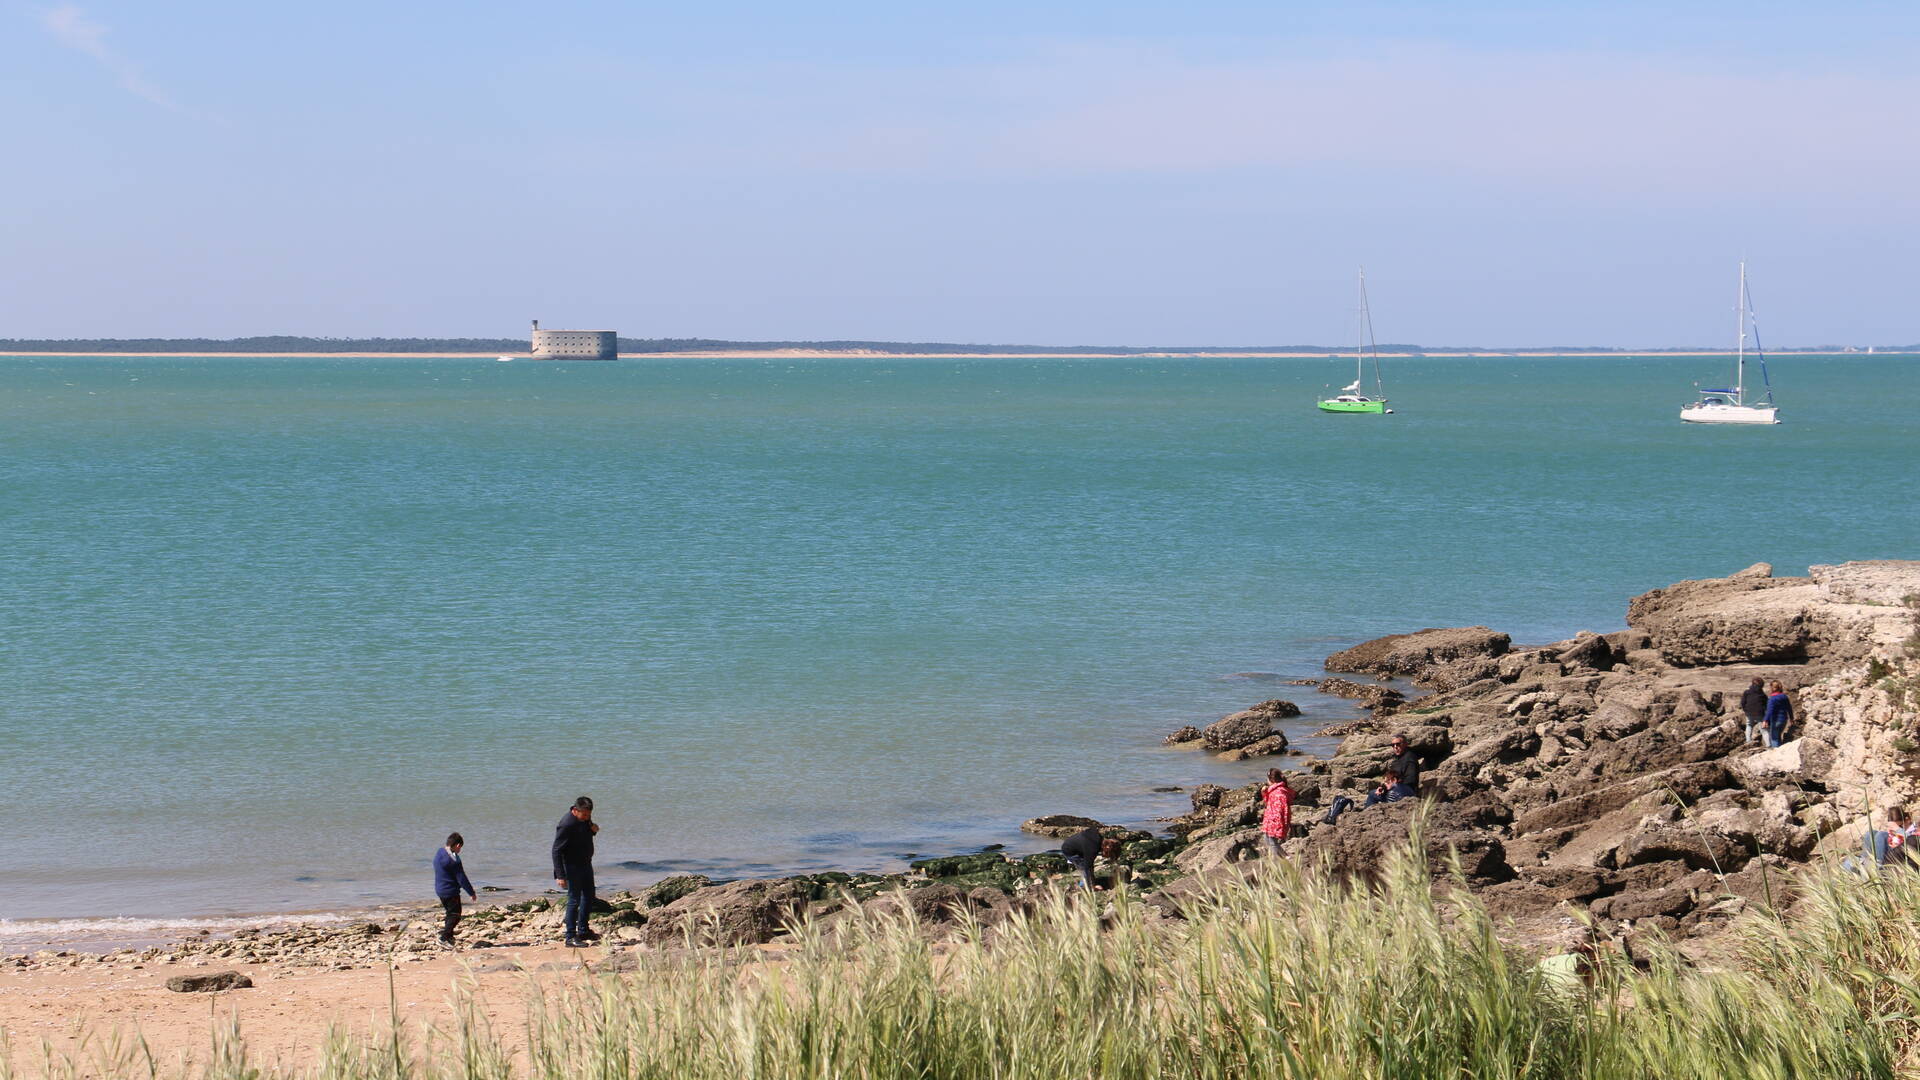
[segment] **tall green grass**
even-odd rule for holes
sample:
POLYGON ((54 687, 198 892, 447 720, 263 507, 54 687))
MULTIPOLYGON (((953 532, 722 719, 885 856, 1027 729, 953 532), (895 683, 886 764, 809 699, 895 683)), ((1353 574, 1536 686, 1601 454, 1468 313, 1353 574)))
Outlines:
POLYGON ((1920 997, 1920 873, 1859 877, 1834 870, 1810 872, 1790 921, 1762 912, 1745 928, 1741 963, 1703 971, 1666 957, 1643 971, 1603 949, 1583 980, 1546 976, 1462 889, 1433 889, 1421 859, 1409 851, 1375 888, 1355 888, 1285 864, 1263 865, 1257 880, 1217 883, 1185 922, 1159 920, 1136 898, 1047 894, 1031 912, 991 929, 965 925, 961 942, 936 946, 910 913, 895 909, 799 928, 785 963, 753 963, 713 950, 640 955, 638 971, 582 978, 535 998, 525 1030, 491 1031, 470 1007, 452 1030, 365 1041, 338 1038, 304 1072, 250 1065, 236 1033, 205 1063, 170 1074, 128 1051, 119 1070, 99 1058, 66 1074, 351 1080, 611 1080, 615 1078, 1013 1080, 1017 1078, 1264 1078, 1411 1080, 1434 1078, 1870 1078, 1908 1075, 1920 997))

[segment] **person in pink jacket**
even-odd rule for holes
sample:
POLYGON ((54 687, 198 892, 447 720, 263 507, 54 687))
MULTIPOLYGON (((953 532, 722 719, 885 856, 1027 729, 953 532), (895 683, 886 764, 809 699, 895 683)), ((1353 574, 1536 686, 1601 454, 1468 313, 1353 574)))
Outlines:
POLYGON ((1261 790, 1260 797, 1264 807, 1261 824, 1264 844, 1270 854, 1278 858, 1290 828, 1294 792, 1282 771, 1271 767, 1268 771, 1268 784, 1261 790))

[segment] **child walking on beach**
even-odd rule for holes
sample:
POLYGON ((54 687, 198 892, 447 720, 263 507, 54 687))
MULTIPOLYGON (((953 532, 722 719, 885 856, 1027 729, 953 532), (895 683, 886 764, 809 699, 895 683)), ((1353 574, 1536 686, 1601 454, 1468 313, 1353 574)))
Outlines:
POLYGON ((459 856, 465 841, 459 832, 449 834, 444 846, 436 852, 433 861, 435 876, 435 892, 445 912, 445 922, 439 937, 440 943, 450 947, 454 945, 454 932, 462 917, 460 893, 464 890, 471 899, 477 900, 477 895, 459 856))

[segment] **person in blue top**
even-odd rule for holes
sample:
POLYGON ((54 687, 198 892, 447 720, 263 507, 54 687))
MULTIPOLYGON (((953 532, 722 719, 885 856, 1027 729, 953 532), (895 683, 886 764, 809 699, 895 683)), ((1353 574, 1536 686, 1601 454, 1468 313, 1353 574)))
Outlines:
POLYGON ((461 891, 465 891, 469 898, 477 900, 477 895, 465 871, 459 854, 465 842, 459 832, 449 834, 444 846, 435 853, 433 861, 435 877, 435 891, 445 912, 445 922, 439 937, 441 944, 451 947, 454 943, 454 932, 462 917, 461 891))
POLYGON ((1764 717, 1769 747, 1777 747, 1783 744, 1785 734, 1794 721, 1794 715, 1791 703, 1781 682, 1775 679, 1770 685, 1764 717))
POLYGON ((567 893, 564 921, 565 944, 569 947, 583 947, 600 936, 589 928, 588 920, 594 897, 594 881, 592 863, 595 836, 600 827, 592 822, 593 800, 581 795, 557 825, 552 850, 555 885, 567 893))

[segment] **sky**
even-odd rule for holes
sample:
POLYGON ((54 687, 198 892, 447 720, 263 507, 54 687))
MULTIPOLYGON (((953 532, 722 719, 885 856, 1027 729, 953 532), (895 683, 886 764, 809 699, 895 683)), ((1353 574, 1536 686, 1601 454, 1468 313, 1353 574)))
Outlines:
POLYGON ((1355 269, 1365 266, 1378 340, 1439 346, 1730 346, 1738 260, 1747 258, 1763 340, 1771 346, 1920 343, 1920 4, 1900 2, 1446 2, 848 2, 295 2, 0 2, 0 337, 517 336, 528 323, 614 329, 629 337, 1162 345, 1338 343, 1353 340, 1355 269))

